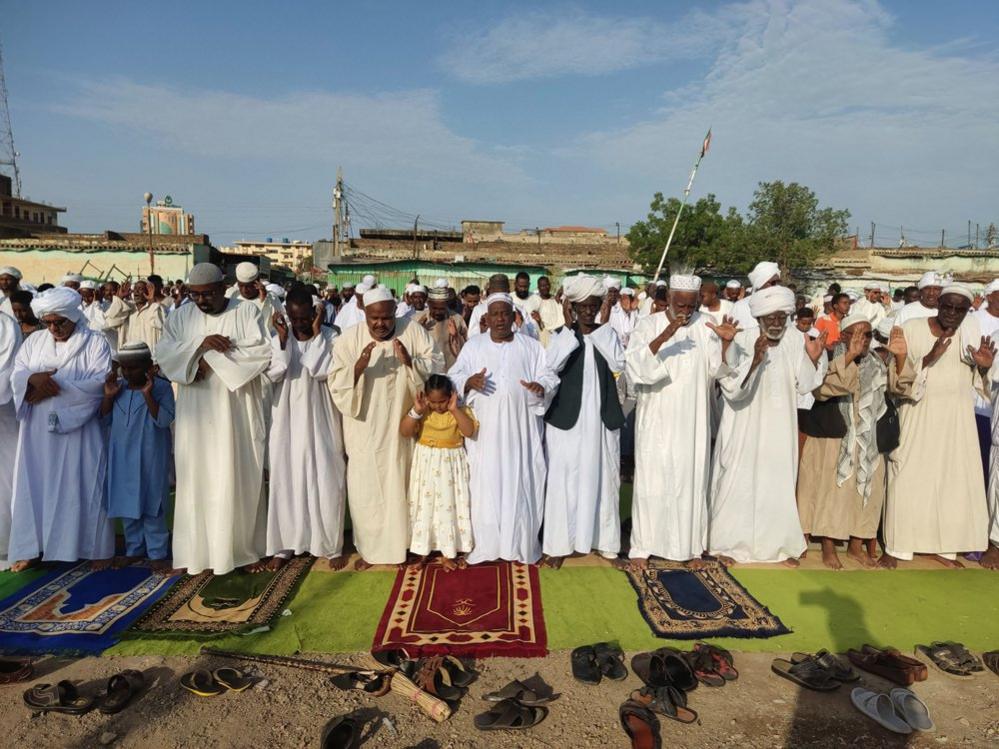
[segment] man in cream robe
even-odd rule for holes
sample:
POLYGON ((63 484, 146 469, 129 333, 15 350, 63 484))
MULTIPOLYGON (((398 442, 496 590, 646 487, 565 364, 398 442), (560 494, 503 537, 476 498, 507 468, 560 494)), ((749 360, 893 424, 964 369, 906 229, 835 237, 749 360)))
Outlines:
POLYGON ((74 562, 80 559, 93 560, 96 568, 109 566, 114 549, 113 527, 106 514, 103 503, 107 456, 105 436, 96 415, 103 396, 104 381, 111 367, 110 350, 105 337, 86 328, 78 292, 63 286, 39 294, 32 302, 32 310, 48 329, 31 335, 18 350, 11 379, 13 400, 20 426, 14 477, 9 555, 15 571, 27 567, 32 560, 74 562))
POLYGON ((906 304, 896 313, 894 322, 896 326, 901 326, 910 320, 933 317, 937 316, 937 303, 943 287, 947 284, 948 279, 939 273, 931 271, 924 274, 917 283, 918 299, 906 304))
POLYGON ((104 326, 103 332, 108 341, 113 355, 116 352, 120 341, 124 343, 124 334, 128 320, 135 308, 119 293, 121 287, 117 282, 109 281, 103 285, 103 293, 104 299, 101 305, 104 326))
POLYGON ((974 295, 963 286, 952 285, 942 288, 935 317, 910 320, 901 326, 907 350, 905 370, 891 383, 892 391, 903 399, 899 408, 900 443, 890 463, 884 525, 885 552, 880 565, 893 569, 899 560, 911 560, 914 553, 928 554, 947 567, 961 567, 956 554, 988 549, 989 521, 971 392, 973 386, 984 394, 989 392, 991 379, 989 373, 994 360, 995 344, 980 335, 979 321, 968 313, 974 295))
POLYGON ((644 568, 649 555, 676 561, 698 560, 707 548, 708 528, 707 491, 710 471, 711 411, 715 379, 723 370, 723 354, 728 351, 735 329, 728 318, 724 327, 716 326, 711 318, 698 312, 700 279, 696 276, 674 275, 670 279, 668 311, 641 319, 632 334, 626 356, 628 375, 636 393, 636 456, 630 558, 634 567, 644 568), (716 330, 728 337, 723 342, 716 330))
POLYGON ((750 299, 750 311, 758 325, 737 335, 737 363, 719 379, 725 403, 715 447, 712 469, 708 549, 727 562, 784 562, 793 567, 806 548, 796 505, 795 489, 798 462, 797 397, 820 387, 826 371, 825 335, 812 339, 786 323, 795 307, 794 293, 784 286, 771 286, 755 292, 750 299))
POLYGON ((269 337, 256 306, 225 298, 221 271, 215 266, 204 262, 193 267, 187 279, 193 304, 185 305, 169 316, 155 354, 161 373, 177 385, 174 450, 177 482, 173 534, 173 565, 195 575, 207 569, 219 576, 241 566, 255 572, 264 553, 266 511, 263 492, 265 433, 262 407, 261 376, 269 366, 271 351, 269 337))
POLYGON ((551 280, 546 276, 541 276, 537 282, 537 293, 529 297, 523 304, 524 309, 539 329, 539 340, 546 349, 550 340, 557 330, 565 325, 563 307, 554 297, 551 292, 551 280))
POLYGON ((138 281, 133 288, 133 309, 124 328, 124 339, 119 341, 120 345, 139 342, 145 343, 150 350, 154 352, 164 329, 165 312, 161 304, 154 297, 154 289, 153 285, 144 281, 138 281))
POLYGON ((463 394, 480 425, 475 439, 465 440, 469 458, 471 513, 474 548, 466 557, 470 564, 501 559, 535 564, 542 555, 538 535, 543 516, 546 466, 543 438, 543 417, 559 384, 558 378, 546 361, 545 351, 537 340, 514 331, 514 301, 508 293, 494 293, 486 299, 488 331, 468 340, 448 374, 459 393, 463 394))
POLYGON ((22 275, 19 269, 11 266, 0 267, 0 312, 14 319, 14 315, 10 298, 12 294, 18 291, 22 275))
POLYGON ((11 376, 15 362, 15 357, 22 341, 20 326, 12 317, 0 313, 0 570, 8 569, 10 562, 7 555, 11 525, 11 505, 14 473, 19 427, 14 403, 11 376))
POLYGON ((334 403, 342 414, 344 439, 347 456, 347 493, 355 545, 360 556, 354 567, 364 569, 374 564, 400 564, 405 562, 409 538, 409 510, 407 498, 412 450, 411 442, 400 435, 401 417, 412 408, 415 396, 429 375, 443 370, 443 355, 436 350, 427 332, 416 321, 395 318, 395 303, 390 290, 377 286, 364 294, 365 322, 345 329, 334 343, 332 369, 328 380, 334 403))

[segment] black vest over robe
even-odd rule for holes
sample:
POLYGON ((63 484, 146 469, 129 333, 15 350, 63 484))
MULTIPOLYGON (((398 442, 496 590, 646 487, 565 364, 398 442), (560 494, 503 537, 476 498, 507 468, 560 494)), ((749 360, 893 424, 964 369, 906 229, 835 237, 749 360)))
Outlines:
MULTIPOLYGON (((570 355, 560 374, 560 385, 545 416, 545 421, 555 427, 567 431, 576 425, 581 407, 585 360, 585 345, 582 334, 577 330, 573 331, 580 345, 570 355)), ((618 398, 615 379, 606 361, 594 345, 593 350, 600 401, 601 421, 606 428, 612 430, 621 428, 626 421, 618 398)))

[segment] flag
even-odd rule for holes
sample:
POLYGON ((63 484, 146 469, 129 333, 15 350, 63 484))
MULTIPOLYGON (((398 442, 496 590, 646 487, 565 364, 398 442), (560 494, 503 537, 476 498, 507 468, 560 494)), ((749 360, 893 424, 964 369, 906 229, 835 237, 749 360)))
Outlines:
POLYGON ((705 156, 709 149, 711 141, 712 133, 710 128, 706 135, 703 141, 702 148, 700 155, 701 159, 705 156))

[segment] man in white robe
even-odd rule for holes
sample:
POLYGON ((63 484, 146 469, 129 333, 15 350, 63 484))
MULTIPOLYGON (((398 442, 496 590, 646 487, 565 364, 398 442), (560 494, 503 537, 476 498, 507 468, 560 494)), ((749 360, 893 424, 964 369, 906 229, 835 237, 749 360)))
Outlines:
POLYGON ((539 330, 539 340, 546 349, 551 338, 559 328, 563 327, 565 323, 563 307, 552 294, 551 281, 547 276, 541 276, 537 282, 537 293, 529 297, 524 304, 524 308, 539 330))
POLYGON ((350 328, 358 324, 364 323, 365 319, 363 300, 363 295, 375 287, 364 281, 356 285, 354 291, 354 295, 346 302, 342 306, 336 317, 335 323, 342 333, 346 332, 350 328))
POLYGON ((193 304, 185 305, 169 316, 155 354, 161 373, 177 385, 174 445, 176 489, 173 535, 173 565, 195 575, 207 569, 220 576, 240 567, 258 572, 265 549, 266 510, 263 491, 264 454, 266 437, 262 407, 261 376, 270 364, 271 344, 257 306, 226 298, 221 269, 206 262, 193 266, 187 280, 193 304))
POLYGON ((14 315, 10 299, 11 295, 18 291, 22 275, 19 269, 11 266, 0 267, 0 312, 14 319, 14 315))
POLYGON ((947 284, 947 280, 942 274, 931 271, 924 274, 917 283, 917 287, 919 294, 917 300, 906 304, 896 313, 894 324, 901 327, 910 320, 928 318, 937 316, 937 306, 939 297, 943 288, 947 284))
POLYGON ((627 287, 620 290, 619 300, 611 310, 608 323, 618 335, 623 347, 627 347, 632 332, 638 320, 638 301, 633 288, 627 287))
POLYGON ((96 570, 109 567, 114 549, 113 527, 106 514, 103 503, 107 456, 105 436, 96 415, 103 396, 104 381, 111 367, 110 349, 104 336, 88 329, 82 314, 80 294, 69 288, 60 286, 37 295, 32 303, 33 312, 48 330, 31 335, 18 350, 11 379, 13 400, 20 426, 14 477, 9 554, 15 572, 26 568, 37 560, 74 562, 81 559, 91 559, 96 570))
MULTIPOLYGON (((510 285, 508 277, 503 274, 495 274, 489 278, 486 291, 486 296, 496 293, 504 293, 510 296, 514 305, 515 313, 514 331, 536 339, 540 339, 540 332, 525 305, 526 301, 510 294, 510 285)), ((487 304, 483 299, 472 311, 468 324, 468 332, 469 338, 488 332, 486 325, 487 304)))
POLYGON ((251 262, 242 262, 236 266, 235 271, 238 293, 234 296, 241 301, 255 305, 260 312, 262 317, 269 332, 274 333, 275 329, 272 322, 275 313, 284 314, 283 306, 277 295, 268 292, 266 285, 260 280, 258 266, 251 262))
POLYGON ((11 378, 14 367, 16 354, 23 340, 19 324, 12 317, 0 313, 0 570, 6 569, 11 565, 7 554, 11 524, 11 506, 13 483, 19 428, 13 397, 11 378))
POLYGON ((887 311, 882 299, 881 285, 877 282, 868 282, 864 287, 864 296, 855 301, 850 308, 850 315, 861 314, 869 320, 873 330, 887 315, 887 311))
POLYGON ((103 287, 103 301, 101 305, 104 325, 103 332, 109 343, 113 354, 118 350, 119 341, 124 342, 124 334, 128 320, 135 308, 126 300, 127 294, 123 292, 120 283, 113 281, 107 281, 103 287))
POLYGON ((700 306, 699 311, 703 314, 710 316, 716 324, 721 324, 725 317, 730 316, 733 305, 729 300, 720 296, 717 283, 709 281, 702 284, 700 291, 700 306))
POLYGON ((79 291, 82 301, 82 310, 85 318, 90 329, 96 332, 103 332, 105 327, 104 314, 100 303, 97 299, 97 283, 91 280, 85 280, 81 283, 79 291))
POLYGON ((793 292, 785 287, 772 285, 755 292, 750 299, 750 311, 758 325, 736 336, 737 358, 733 368, 718 379, 725 401, 713 458, 708 543, 709 552, 727 562, 782 562, 793 567, 806 548, 796 505, 796 486, 798 455, 797 397, 820 387, 826 371, 825 334, 813 339, 787 324, 796 304, 793 292))
POLYGON ((600 280, 588 275, 566 277, 563 287, 564 296, 572 306, 575 323, 572 327, 564 326, 551 336, 546 355, 549 367, 559 374, 559 387, 545 416, 545 441, 548 458, 547 485, 544 504, 543 544, 544 564, 555 569, 560 567, 564 558, 574 553, 587 554, 595 548, 605 559, 616 559, 620 548, 620 431, 625 422, 614 379, 624 369, 624 352, 618 335, 609 324, 599 325, 596 320, 605 290, 600 280))
POLYGON ((537 340, 514 331, 514 301, 508 293, 494 293, 486 299, 488 334, 470 337, 448 375, 473 411, 480 426, 476 439, 465 440, 469 458, 471 514, 474 547, 467 557, 469 564, 500 559, 534 564, 542 556, 538 533, 543 518, 546 466, 543 438, 543 419, 560 381, 546 361, 545 351, 537 340))
POLYGON ((119 341, 120 345, 142 342, 146 344, 150 351, 154 351, 163 333, 165 317, 165 312, 160 302, 155 299, 155 289, 153 285, 144 281, 137 281, 132 288, 132 311, 124 327, 123 339, 119 341))
POLYGON ((711 318, 698 311, 700 279, 696 276, 674 275, 670 278, 669 305, 664 313, 651 315, 637 323, 626 354, 628 376, 636 392, 636 462, 630 552, 631 566, 644 569, 650 556, 697 564, 708 545, 708 489, 712 430, 711 413, 715 379, 724 372, 724 360, 736 331, 729 317, 716 325, 711 318))
POLYGON ((355 546, 360 557, 355 563, 355 569, 362 570, 376 564, 400 564, 406 561, 409 538, 409 509, 407 497, 413 443, 399 434, 402 416, 411 409, 416 395, 430 374, 442 371, 444 359, 423 327, 414 320, 395 318, 395 302, 390 291, 382 286, 366 291, 363 301, 365 313, 365 323, 351 326, 336 339, 333 349, 333 367, 328 380, 334 403, 342 415, 344 442, 347 455, 347 492, 355 546))
MULTIPOLYGON (((760 261, 748 275, 752 291, 756 293, 763 289, 780 285, 781 278, 779 264, 769 261, 760 261)), ((750 307, 751 296, 746 296, 733 304, 730 314, 734 319, 737 325, 745 331, 759 327, 750 307)))
POLYGON ((311 295, 302 287, 289 292, 285 302, 286 318, 277 318, 276 333, 271 337, 272 357, 267 376, 274 386, 269 452, 269 493, 267 531, 267 554, 273 557, 267 567, 278 570, 292 555, 306 553, 328 559, 332 569, 341 569, 346 559, 342 554, 345 506, 346 468, 340 415, 333 404, 327 383, 333 361, 333 343, 337 335, 335 330, 322 324, 324 307, 313 305, 311 295))

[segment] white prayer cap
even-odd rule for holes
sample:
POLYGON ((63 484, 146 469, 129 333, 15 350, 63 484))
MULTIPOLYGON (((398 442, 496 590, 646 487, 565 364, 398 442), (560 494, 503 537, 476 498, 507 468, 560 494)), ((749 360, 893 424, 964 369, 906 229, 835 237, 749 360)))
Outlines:
POLYGON ((564 279, 562 284, 563 292, 568 300, 572 303, 578 303, 591 296, 603 297, 607 290, 604 282, 593 276, 586 274, 581 274, 573 276, 569 276, 564 279))
POLYGON ((917 283, 917 288, 921 290, 927 287, 932 287, 934 286, 941 287, 945 285, 943 276, 935 271, 930 271, 923 274, 923 275, 917 283))
POLYGON ((363 276, 362 283, 366 285, 369 289, 375 287, 377 283, 376 276, 369 274, 363 276))
POLYGON ((941 297, 947 294, 956 294, 964 297, 973 303, 974 299, 974 295, 966 286, 959 284, 951 284, 944 287, 941 292, 941 297))
POLYGON ((258 266, 250 262, 240 262, 235 269, 235 275, 238 282, 243 283, 249 283, 256 280, 259 276, 259 271, 258 266))
POLYGON ((96 282, 92 280, 87 279, 80 282, 80 290, 96 290, 97 286, 96 282))
POLYGON ((84 280, 82 275, 78 274, 67 273, 62 279, 62 284, 69 282, 80 283, 84 280))
POLYGON ((823 302, 826 303, 831 303, 833 299, 833 295, 824 295, 823 298, 823 302))
POLYGON ((145 360, 151 360, 152 356, 151 352, 148 346, 145 342, 133 342, 122 345, 118 349, 116 359, 119 363, 127 364, 139 362, 145 360))
POLYGON ((635 296, 635 289, 630 287, 623 287, 619 293, 623 296, 635 296))
POLYGON ((37 293, 37 288, 35 285, 28 283, 23 283, 19 285, 20 290, 29 292, 33 295, 37 293))
POLYGON ((871 290, 880 290, 881 285, 875 281, 868 281, 863 287, 864 291, 871 290))
POLYGON ((379 285, 375 287, 367 290, 363 294, 363 302, 365 307, 383 302, 394 301, 391 291, 383 285, 379 285))
POLYGON ((444 288, 444 289, 448 288, 448 283, 447 279, 443 278, 437 278, 434 283, 434 288, 444 288))
POLYGON ((497 292, 488 296, 485 301, 486 309, 494 303, 504 303, 512 307, 514 306, 513 299, 510 294, 503 292, 497 292))
POLYGON ((884 293, 889 293, 890 291, 889 285, 886 283, 879 283, 876 287, 879 292, 884 293))
POLYGON ((614 289, 620 289, 622 284, 620 280, 616 278, 606 275, 603 280, 603 285, 607 290, 614 289))
POLYGON ((412 294, 417 293, 424 294, 422 295, 427 295, 428 291, 426 287, 420 284, 414 284, 408 293, 412 294))
POLYGON ((373 288, 375 284, 369 284, 363 281, 355 286, 355 293, 359 293, 362 295, 373 288))
POLYGON ((285 289, 278 284, 274 283, 270 283, 265 286, 267 292, 279 298, 283 299, 286 295, 285 289))
POLYGON ((859 300, 861 295, 854 289, 848 289, 845 293, 849 297, 851 301, 855 301, 859 300))
POLYGON ((19 280, 23 277, 19 269, 12 266, 4 266, 0 268, 0 276, 4 275, 8 275, 13 277, 19 280))
POLYGON ((993 279, 984 289, 982 293, 986 296, 999 290, 999 279, 993 279))
POLYGON ((769 281, 775 276, 780 276, 780 270, 778 264, 770 261, 762 261, 756 265, 752 271, 748 274, 749 281, 754 288, 758 288, 769 281))
POLYGON ((893 315, 882 319, 878 324, 876 328, 876 332, 887 339, 890 335, 892 329, 895 325, 895 319, 893 315))
POLYGON ((419 285, 414 283, 410 283, 405 286, 404 293, 406 294, 410 294, 419 285))
POLYGON ((439 287, 435 286, 434 288, 430 289, 428 294, 429 300, 436 301, 448 301, 448 292, 447 287, 439 287))
POLYGON ((70 288, 59 286, 38 294, 32 301, 31 306, 36 318, 41 319, 44 315, 55 314, 78 323, 84 316, 81 308, 82 300, 78 292, 70 288))
POLYGON ((683 291, 690 291, 694 292, 699 291, 701 284, 701 278, 695 275, 677 274, 671 274, 669 281, 669 286, 670 290, 683 291))
POLYGON ((188 285, 195 286, 200 286, 223 282, 223 275, 221 270, 215 265, 211 263, 198 263, 192 267, 188 275, 188 285))
POLYGON ((655 282, 655 286, 660 287, 668 285, 664 279, 657 279, 655 282))
POLYGON ((784 312, 790 314, 794 311, 795 301, 794 293, 790 289, 780 286, 772 286, 755 292, 750 299, 749 303, 751 315, 756 319, 776 312, 784 312))
POLYGON ((726 282, 726 288, 733 289, 742 289, 742 284, 739 280, 733 279, 726 282))
POLYGON ((344 289, 351 288, 355 288, 355 283, 352 281, 346 281, 340 285, 340 288, 344 289))
POLYGON ((870 323, 870 319, 866 315, 858 313, 846 315, 840 323, 840 330, 842 331, 857 323, 865 322, 870 323))

